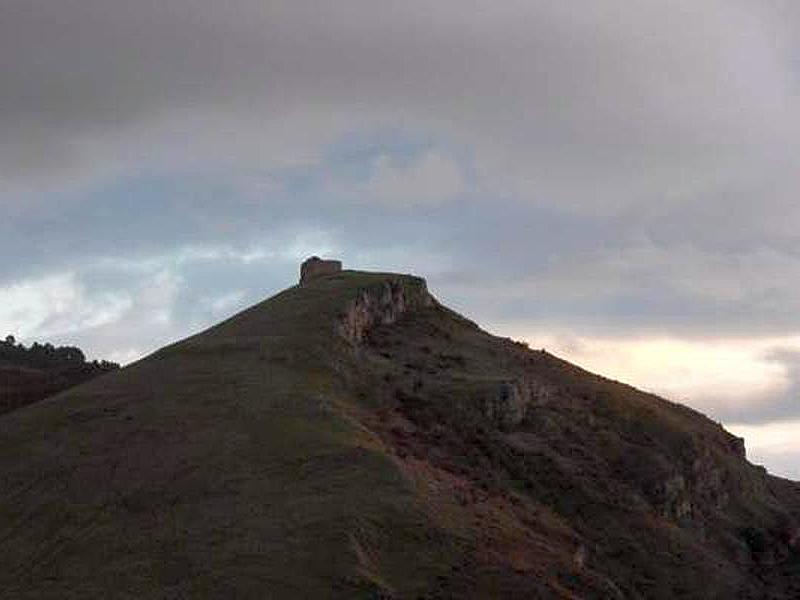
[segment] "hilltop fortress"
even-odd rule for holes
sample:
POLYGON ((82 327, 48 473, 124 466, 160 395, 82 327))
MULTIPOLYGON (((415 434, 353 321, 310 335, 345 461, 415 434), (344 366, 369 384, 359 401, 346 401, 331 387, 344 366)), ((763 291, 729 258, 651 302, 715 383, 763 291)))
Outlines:
POLYGON ((300 285, 319 277, 330 275, 341 272, 342 268, 342 262, 338 260, 332 260, 322 259, 316 256, 312 256, 301 264, 300 273, 300 285))

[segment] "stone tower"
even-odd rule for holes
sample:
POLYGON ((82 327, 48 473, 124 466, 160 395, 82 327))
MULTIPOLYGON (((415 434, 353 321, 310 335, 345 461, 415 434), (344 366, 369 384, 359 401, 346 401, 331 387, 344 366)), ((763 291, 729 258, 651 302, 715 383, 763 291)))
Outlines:
POLYGON ((339 273, 342 269, 342 263, 338 260, 324 260, 316 256, 312 256, 301 264, 300 273, 300 286, 316 278, 339 273))

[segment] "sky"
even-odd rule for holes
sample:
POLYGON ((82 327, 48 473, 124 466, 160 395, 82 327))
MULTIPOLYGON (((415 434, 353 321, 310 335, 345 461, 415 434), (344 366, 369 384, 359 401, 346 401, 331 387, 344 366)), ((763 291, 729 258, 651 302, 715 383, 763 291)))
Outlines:
POLYGON ((777 474, 800 478, 800 7, 792 0, 598 0, 587 4, 542 0, 336 1, 276 0, 1 0, 0 5, 0 253, 0 328, 23 340, 77 344, 93 357, 129 362, 296 283, 299 261, 312 254, 340 258, 348 268, 406 271, 425 276, 435 296, 493 331, 539 346, 590 369, 693 406, 746 438, 749 457, 777 474))

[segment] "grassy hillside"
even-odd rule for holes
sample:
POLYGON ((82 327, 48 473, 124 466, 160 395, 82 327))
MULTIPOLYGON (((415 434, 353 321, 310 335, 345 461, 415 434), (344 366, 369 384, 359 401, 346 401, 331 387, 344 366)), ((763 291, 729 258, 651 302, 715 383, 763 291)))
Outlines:
POLYGON ((166 348, 127 368, 0 418, 0 591, 13 598, 419 598, 769 597, 792 593, 799 495, 796 484, 772 478, 743 460, 741 442, 698 413, 590 374, 552 356, 491 335, 432 300, 418 277, 348 271, 289 289, 196 336, 166 348))

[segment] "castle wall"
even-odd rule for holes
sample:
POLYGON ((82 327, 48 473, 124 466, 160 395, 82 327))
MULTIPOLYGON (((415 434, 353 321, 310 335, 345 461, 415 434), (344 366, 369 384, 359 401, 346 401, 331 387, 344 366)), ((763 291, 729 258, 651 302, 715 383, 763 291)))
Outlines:
POLYGON ((315 256, 303 262, 301 266, 300 275, 300 285, 317 278, 338 273, 342 270, 342 265, 341 261, 335 260, 325 260, 315 256))

